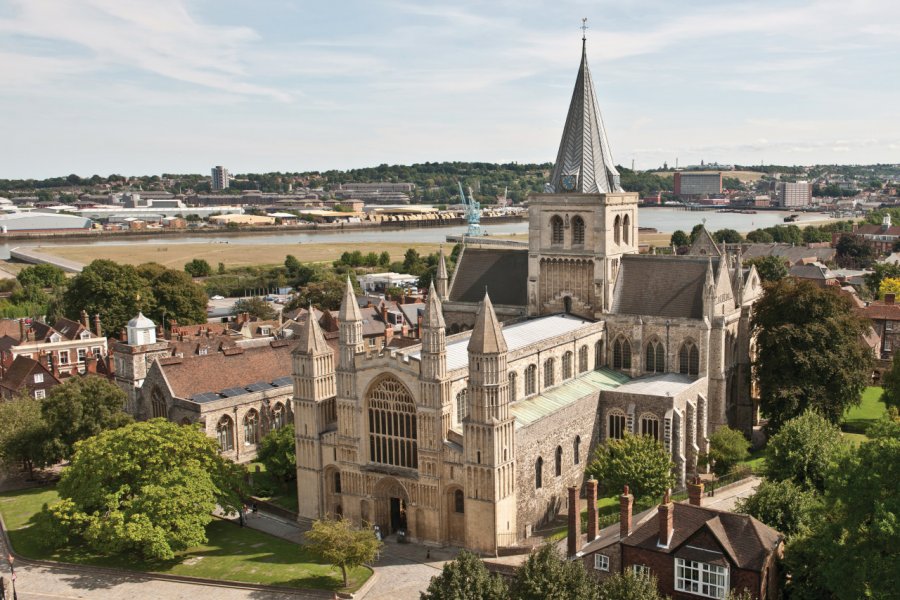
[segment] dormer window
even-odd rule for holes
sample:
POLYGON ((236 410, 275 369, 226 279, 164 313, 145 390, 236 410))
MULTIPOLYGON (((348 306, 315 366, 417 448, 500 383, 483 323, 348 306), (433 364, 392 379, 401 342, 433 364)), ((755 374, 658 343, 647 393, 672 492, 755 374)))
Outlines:
POLYGON ((265 336, 269 336, 271 333, 271 328, 269 327, 261 327, 260 330, 261 335, 265 336))
POLYGON ((61 341, 62 340, 61 336, 57 333, 55 333, 51 335, 50 340, 52 343, 57 343, 61 341))
POLYGON ((80 337, 82 340, 89 339, 91 336, 90 332, 89 332, 85 330, 81 332, 80 337))
POLYGON ((39 384, 44 382, 44 374, 40 373, 36 373, 34 376, 34 382, 35 384, 39 384))
POLYGON ((208 348, 204 347, 202 347, 198 349, 198 354, 201 355, 207 355, 208 353, 208 348))

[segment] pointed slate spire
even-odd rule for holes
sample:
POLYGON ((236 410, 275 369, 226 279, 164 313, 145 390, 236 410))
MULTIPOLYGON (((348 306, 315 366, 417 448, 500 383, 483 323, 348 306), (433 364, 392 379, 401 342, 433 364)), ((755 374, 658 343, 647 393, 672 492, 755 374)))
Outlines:
POLYGON ((330 351, 322 331, 315 314, 312 304, 310 304, 309 311, 306 322, 300 330, 299 342, 296 350, 312 355, 330 351))
POLYGON ((339 320, 342 322, 357 321, 361 321, 362 318, 350 278, 348 274, 346 282, 346 286, 339 312, 339 320))
POLYGON ((432 280, 429 290, 423 317, 423 327, 444 329, 446 326, 442 313, 442 305, 435 289, 434 283, 432 280))
POLYGON ((555 165, 549 183, 554 193, 597 193, 622 192, 619 174, 615 167, 598 105, 586 56, 586 41, 583 40, 582 57, 555 165))
POLYGON ((476 317, 474 328, 467 347, 467 351, 483 354, 499 354, 507 351, 507 345, 488 294, 486 290, 482 305, 476 317))
POLYGON ((436 276, 437 284, 437 291, 441 300, 446 300, 448 296, 448 275, 445 258, 442 244, 439 251, 439 259, 436 276))
POLYGON ((712 263, 712 258, 709 256, 708 261, 705 283, 705 287, 708 291, 715 288, 715 278, 712 263))

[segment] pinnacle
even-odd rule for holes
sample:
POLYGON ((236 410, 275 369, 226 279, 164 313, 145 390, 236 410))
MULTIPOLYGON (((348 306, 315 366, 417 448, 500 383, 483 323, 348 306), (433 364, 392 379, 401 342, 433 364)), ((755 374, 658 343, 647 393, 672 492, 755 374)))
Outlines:
POLYGON ((468 351, 484 354, 499 354, 507 351, 507 345, 488 294, 486 290, 482 305, 476 317, 473 331, 468 344, 468 351))
POLYGON ((439 299, 432 280, 429 289, 423 319, 423 327, 432 328, 438 328, 442 329, 446 327, 442 312, 442 305, 439 299))
POLYGON ((357 321, 362 321, 362 318, 350 278, 349 274, 347 277, 345 290, 339 312, 339 320, 342 322, 357 321))

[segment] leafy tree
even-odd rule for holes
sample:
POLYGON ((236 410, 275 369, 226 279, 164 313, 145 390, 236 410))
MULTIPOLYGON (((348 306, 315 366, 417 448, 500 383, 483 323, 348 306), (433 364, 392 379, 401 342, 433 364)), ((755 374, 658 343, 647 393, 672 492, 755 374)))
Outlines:
POLYGON ((390 255, 388 251, 382 251, 380 255, 379 254, 378 266, 382 267, 386 267, 390 264, 391 260, 390 255))
POLYGON ((882 382, 883 388, 881 399, 888 407, 893 407, 900 410, 900 362, 895 354, 892 360, 890 369, 885 372, 882 382))
POLYGON ((46 264, 38 264, 38 265, 26 267, 17 275, 17 279, 23 287, 34 286, 40 288, 52 288, 64 285, 66 282, 65 272, 60 268, 54 265, 46 264))
POLYGON ((768 427, 770 432, 776 431, 788 420, 810 408, 815 409, 833 423, 840 422, 847 408, 859 404, 862 391, 870 380, 873 362, 871 351, 860 341, 869 328, 867 321, 857 315, 850 301, 834 290, 821 288, 810 282, 785 278, 769 285, 754 308, 752 327, 757 339, 758 356, 754 364, 759 383, 762 412, 769 418, 768 427))
POLYGON ((203 544, 207 541, 205 530, 217 505, 234 512, 239 505, 239 469, 219 455, 216 442, 198 428, 178 425, 163 419, 153 419, 105 432, 77 444, 72 464, 63 474, 58 487, 61 501, 45 509, 42 521, 53 528, 58 542, 83 544, 93 551, 102 554, 129 554, 152 560, 171 560, 178 551, 203 544))
POLYGON ((758 229, 748 233, 746 237, 748 241, 755 243, 774 243, 774 238, 771 233, 763 229, 758 229))
POLYGON ((203 288, 193 282, 192 277, 185 272, 167 269, 152 281, 152 285, 155 301, 155 305, 149 316, 160 323, 173 318, 180 324, 206 323, 208 298, 203 288))
POLYGON ((141 277, 149 283, 156 279, 168 270, 164 265, 156 262, 148 262, 137 265, 135 269, 139 276, 141 277))
POLYGON ((872 272, 865 275, 864 277, 866 285, 873 294, 879 292, 881 285, 881 281, 886 278, 900 278, 900 264, 886 263, 876 263, 872 265, 872 272))
POLYGON ((260 441, 257 457, 259 461, 264 464, 268 473, 282 481, 291 481, 296 479, 296 460, 295 431, 292 423, 270 432, 260 441))
POLYGON ((117 385, 104 378, 97 376, 72 377, 61 385, 55 386, 42 401, 41 412, 46 423, 49 435, 58 450, 59 457, 67 458, 71 457, 76 443, 107 430, 119 428, 131 422, 131 417, 122 411, 125 405, 126 395, 117 385))
POLYGON ((736 464, 749 458, 749 442, 740 431, 725 426, 716 430, 710 437, 710 451, 705 458, 711 465, 714 460, 716 473, 722 474, 726 473, 736 464))
POLYGON ((290 276, 295 276, 299 271, 301 264, 299 260, 295 256, 291 255, 287 255, 284 262, 284 265, 287 271, 290 276))
POLYGON ((120 265, 110 260, 100 259, 92 262, 70 281, 63 298, 66 316, 74 320, 78 320, 83 309, 90 314, 100 314, 103 331, 118 332, 141 310, 152 312, 154 300, 152 290, 145 279, 141 277, 132 265, 120 265))
POLYGON ((680 230, 676 230, 672 235, 670 241, 670 245, 678 248, 688 246, 691 244, 691 240, 689 236, 684 231, 680 230))
POLYGON ((704 228, 704 224, 700 223, 695 225, 692 229, 689 235, 691 244, 693 243, 700 234, 700 233, 704 228))
POLYGON ((19 465, 26 469, 33 478, 34 468, 43 468, 55 462, 56 458, 47 428, 41 412, 41 402, 29 396, 23 396, 7 401, 0 402, 0 464, 7 468, 19 465))
POLYGON ((348 571, 358 567, 373 560, 383 544, 375 536, 374 531, 368 528, 357 528, 347 519, 324 519, 313 522, 311 530, 304 535, 307 545, 312 552, 326 562, 341 570, 344 588, 348 585, 348 571))
POLYGON ((720 243, 737 244, 742 242, 743 238, 739 232, 733 229, 722 229, 715 232, 713 236, 716 242, 720 243))
POLYGON ((226 273, 225 265, 222 261, 218 263, 217 273, 221 275, 226 273))
POLYGON ((836 260, 839 265, 845 268, 850 268, 865 269, 870 267, 874 261, 875 255, 871 247, 863 241, 854 236, 848 235, 841 236, 836 245, 836 260))
POLYGON ((879 298, 884 298, 886 294, 891 294, 900 295, 900 278, 892 277, 886 277, 882 279, 878 289, 879 298))
POLYGON ((816 492, 801 486, 790 479, 783 480, 763 480, 752 496, 738 501, 735 511, 750 515, 788 537, 806 533, 821 514, 822 507, 816 492))
POLYGON ((524 564, 516 570, 515 577, 510 586, 510 597, 519 600, 596 600, 598 596, 598 587, 595 580, 589 576, 580 561, 566 561, 552 544, 546 544, 536 552, 530 555, 524 564))
POLYGON ((185 264, 184 271, 193 277, 206 277, 212 274, 212 269, 210 264, 205 260, 200 258, 196 258, 185 264))
POLYGON ((766 452, 766 473, 769 478, 776 481, 791 480, 800 486, 820 490, 824 488, 826 476, 833 463, 837 459, 842 447, 841 433, 837 427, 812 410, 806 410, 803 414, 788 421, 782 427, 769 441, 766 452))
POLYGON ((674 466, 668 454, 658 441, 649 436, 637 436, 626 433, 622 439, 611 440, 606 444, 597 446, 594 459, 587 471, 598 480, 605 489, 620 490, 627 484, 636 498, 661 497, 665 491, 675 485, 672 470, 674 466))
POLYGON ((503 579, 495 575, 491 575, 480 558, 473 553, 463 550, 453 560, 445 563, 440 574, 432 578, 426 591, 420 593, 420 600, 505 600, 509 597, 507 587, 503 579))
POLYGON ((774 256, 761 256, 744 261, 744 266, 755 266, 760 277, 763 282, 772 282, 781 280, 788 275, 788 270, 783 260, 774 256))
MULTIPOLYGON (((311 282, 299 290, 286 307, 289 311, 301 307, 305 308, 312 304, 323 310, 337 310, 340 306, 347 282, 335 277, 319 281, 311 282)), ((354 287, 358 292, 358 283, 352 277, 354 287)))
POLYGON ((665 600, 664 596, 658 591, 658 584, 655 576, 636 575, 630 570, 626 570, 622 573, 616 573, 604 581, 599 587, 598 600, 665 600))
POLYGON ((232 311, 232 315, 239 315, 243 313, 249 313, 250 316, 262 320, 270 320, 276 318, 276 311, 269 303, 262 298, 255 297, 243 298, 235 302, 232 311))

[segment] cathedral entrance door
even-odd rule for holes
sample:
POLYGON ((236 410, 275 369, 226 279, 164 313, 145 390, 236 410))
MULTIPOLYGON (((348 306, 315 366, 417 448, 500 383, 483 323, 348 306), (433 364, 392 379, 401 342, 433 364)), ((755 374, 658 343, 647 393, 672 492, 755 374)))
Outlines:
POLYGON ((405 502, 400 498, 392 497, 390 500, 390 527, 391 533, 401 530, 407 530, 407 516, 405 502))

